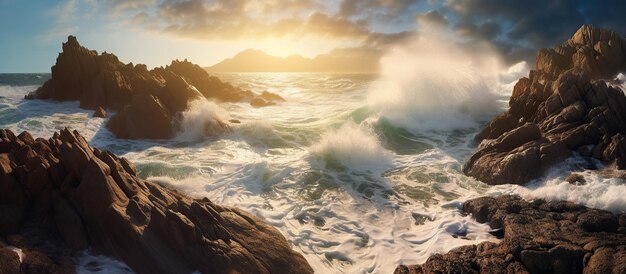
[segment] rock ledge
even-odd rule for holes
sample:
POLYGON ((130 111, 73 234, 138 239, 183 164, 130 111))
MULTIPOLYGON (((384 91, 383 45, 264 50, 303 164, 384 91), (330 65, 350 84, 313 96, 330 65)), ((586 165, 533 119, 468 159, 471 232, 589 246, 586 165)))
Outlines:
POLYGON ((499 197, 484 197, 471 200, 464 204, 463 211, 482 223, 488 222, 493 229, 499 230, 502 238, 500 243, 484 242, 477 245, 470 245, 457 248, 446 254, 434 254, 422 265, 398 266, 394 274, 425 273, 602 273, 626 273, 626 214, 617 215, 604 210, 592 209, 569 202, 548 202, 541 200, 527 202, 516 196, 501 196, 499 197))
POLYGON ((190 273, 197 270, 203 273, 313 273, 312 269, 301 255, 293 251, 290 245, 277 230, 249 214, 234 208, 219 206, 206 199, 192 199, 178 192, 137 177, 135 166, 125 158, 119 158, 110 152, 92 148, 78 132, 65 129, 57 133, 50 139, 34 138, 26 131, 16 137, 10 130, 0 130, 0 273, 70 273, 74 271, 70 256, 88 248, 94 253, 110 256, 124 262, 138 273, 190 273), (15 253, 6 248, 8 244, 22 249, 25 255, 21 262, 15 253))

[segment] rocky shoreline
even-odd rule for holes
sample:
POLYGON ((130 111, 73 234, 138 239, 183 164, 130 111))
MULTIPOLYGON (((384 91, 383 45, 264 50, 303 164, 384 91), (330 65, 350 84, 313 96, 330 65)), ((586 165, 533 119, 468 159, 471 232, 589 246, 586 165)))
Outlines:
MULTIPOLYGON (((228 102, 248 102, 255 107, 269 106, 284 100, 281 96, 266 91, 259 94, 236 87, 208 74, 203 68, 188 61, 172 61, 170 65, 149 70, 142 64, 123 63, 113 54, 104 52, 99 54, 80 45, 75 36, 69 36, 67 42, 63 43, 62 50, 51 70, 53 75, 43 86, 27 95, 25 99, 48 99, 60 101, 80 101, 80 108, 97 110, 97 115, 102 116, 99 109, 116 111, 106 126, 117 138, 134 139, 165 139, 173 137, 176 133, 182 120, 181 113, 187 109, 191 101, 206 99, 228 102)), ((230 130, 227 121, 221 121, 217 117, 206 126, 207 135, 218 134, 230 130)))
POLYGON ((535 70, 531 70, 528 77, 521 78, 514 87, 509 103, 509 110, 493 119, 475 138, 479 148, 466 163, 463 169, 464 173, 488 184, 523 184, 543 176, 547 170, 571 155, 576 154, 601 161, 618 169, 626 169, 626 98, 622 90, 615 86, 617 73, 626 71, 626 41, 613 32, 583 25, 573 36, 561 46, 551 49, 542 49, 537 54, 535 70))
POLYGON ((4 128, 0 133, 0 273, 74 273, 72 256, 86 249, 94 253, 109 256, 124 262, 137 273, 190 273, 194 271, 205 273, 313 273, 312 269, 302 255, 292 250, 291 246, 277 230, 253 216, 235 208, 219 206, 206 199, 192 199, 176 191, 138 177, 133 163, 110 152, 92 148, 78 132, 64 129, 48 139, 40 138, 35 139, 26 131, 17 136, 4 128), (23 255, 19 257, 10 247, 20 248, 23 255))
MULTIPOLYGON (((478 148, 462 168, 464 173, 488 184, 525 184, 544 175, 550 168, 575 154, 587 158, 590 163, 597 159, 613 169, 624 170, 626 165, 626 97, 618 85, 617 74, 626 71, 626 41, 613 32, 583 25, 568 41, 556 48, 538 50, 536 70, 531 70, 528 77, 521 78, 514 87, 509 103, 509 110, 493 119, 475 138, 478 148)), ((395 274, 424 273, 626 273, 626 213, 614 214, 605 210, 592 209, 566 201, 547 202, 543 200, 526 201, 516 196, 483 197, 464 202, 463 214, 471 214, 479 223, 488 223, 502 239, 499 243, 488 242, 456 248, 445 254, 434 254, 422 265, 398 266, 395 274)), ((567 181, 578 182, 579 178, 569 176, 567 181)))
POLYGON ((399 274, 430 273, 609 273, 626 273, 626 213, 618 215, 607 211, 587 208, 570 202, 562 201, 547 202, 543 200, 525 201, 517 196, 506 195, 498 197, 482 197, 467 201, 463 206, 463 213, 472 215, 478 222, 489 223, 490 227, 497 231, 502 240, 498 243, 488 242, 456 248, 445 254, 437 254, 432 256, 422 265, 399 266, 394 273, 399 274))

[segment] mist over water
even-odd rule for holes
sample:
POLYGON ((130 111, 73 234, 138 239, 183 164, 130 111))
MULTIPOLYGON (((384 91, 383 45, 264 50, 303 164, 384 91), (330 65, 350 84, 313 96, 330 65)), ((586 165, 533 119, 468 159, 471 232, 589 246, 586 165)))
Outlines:
POLYGON ((478 121, 487 119, 500 110, 496 95, 499 83, 497 58, 489 49, 469 50, 445 39, 435 33, 425 33, 410 42, 393 48, 381 61, 382 72, 379 79, 370 86, 368 101, 382 116, 398 126, 402 126, 415 132, 430 130, 440 131, 473 128, 479 125, 478 121))

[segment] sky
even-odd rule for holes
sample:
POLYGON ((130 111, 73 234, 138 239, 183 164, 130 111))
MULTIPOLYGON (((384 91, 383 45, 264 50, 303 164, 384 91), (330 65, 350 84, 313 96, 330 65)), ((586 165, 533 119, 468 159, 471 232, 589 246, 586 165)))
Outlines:
POLYGON ((626 36, 626 0, 440 0, 167 0, 94 0, 36 1, 0 0, 0 72, 48 72, 68 35, 75 35, 83 46, 102 52, 114 52, 123 62, 144 63, 151 67, 167 65, 173 59, 187 59, 202 66, 209 66, 248 48, 259 49, 273 55, 284 57, 295 54, 310 57, 340 49, 347 51, 361 49, 370 49, 383 52, 427 31, 437 30, 456 42, 470 46, 477 43, 488 43, 506 62, 513 63, 524 60, 532 62, 537 48, 556 46, 565 41, 584 23, 614 30, 622 36, 626 36))

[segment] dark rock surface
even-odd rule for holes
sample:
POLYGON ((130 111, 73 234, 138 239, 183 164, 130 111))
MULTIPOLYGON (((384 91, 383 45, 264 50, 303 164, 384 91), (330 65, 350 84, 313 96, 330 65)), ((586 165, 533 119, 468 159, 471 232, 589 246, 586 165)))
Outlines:
POLYGON ((626 273, 626 214, 617 215, 606 211, 588 208, 569 202, 548 202, 541 200, 527 202, 516 196, 501 196, 496 198, 492 197, 483 197, 471 200, 464 204, 463 211, 482 223, 488 222, 493 229, 501 229, 503 234, 500 243, 486 242, 475 245, 463 246, 452 250, 446 254, 437 254, 432 256, 422 265, 399 266, 394 273, 398 274, 417 273, 599 273, 626 273))
POLYGON ((98 107, 95 112, 94 111, 93 117, 106 118, 107 116, 107 112, 102 107, 98 107))
POLYGON ((250 101, 254 99, 262 98, 271 104, 275 101, 280 101, 280 96, 271 98, 238 88, 209 74, 199 66, 187 61, 173 61, 170 65, 149 70, 142 64, 135 65, 122 63, 114 54, 106 53, 99 54, 80 45, 75 36, 69 36, 67 42, 63 44, 62 49, 52 70, 52 77, 40 88, 26 96, 27 99, 49 99, 63 101, 80 101, 80 108, 92 109, 103 108, 116 111, 107 127, 118 137, 135 139, 144 138, 171 138, 177 130, 181 118, 180 113, 187 109, 190 101, 205 98, 229 102, 250 101), (145 130, 150 123, 156 123, 153 129, 145 130))
POLYGON ((620 89, 610 85, 618 73, 626 70, 626 41, 613 32, 583 25, 573 37, 561 46, 551 49, 542 49, 537 53, 536 70, 532 70, 528 76, 519 80, 515 86, 509 102, 509 110, 495 118, 474 139, 479 143, 478 150, 466 163, 463 169, 464 173, 489 184, 524 184, 543 175, 546 170, 575 152, 585 156, 596 158, 619 169, 626 169, 626 98, 620 89))
POLYGON ((155 183, 138 178, 132 163, 109 152, 90 147, 84 138, 77 133, 64 129, 49 139, 35 138, 25 132, 16 137, 10 130, 0 130, 0 273, 61 273, 74 272, 70 256, 89 247, 92 253, 110 256, 126 263, 137 273, 190 273, 197 270, 203 273, 312 273, 312 269, 301 255, 293 251, 290 245, 277 230, 249 214, 234 208, 219 206, 206 199, 193 199, 155 183), (22 249, 25 255, 21 263, 16 258, 15 253, 7 249, 8 244, 22 249))

